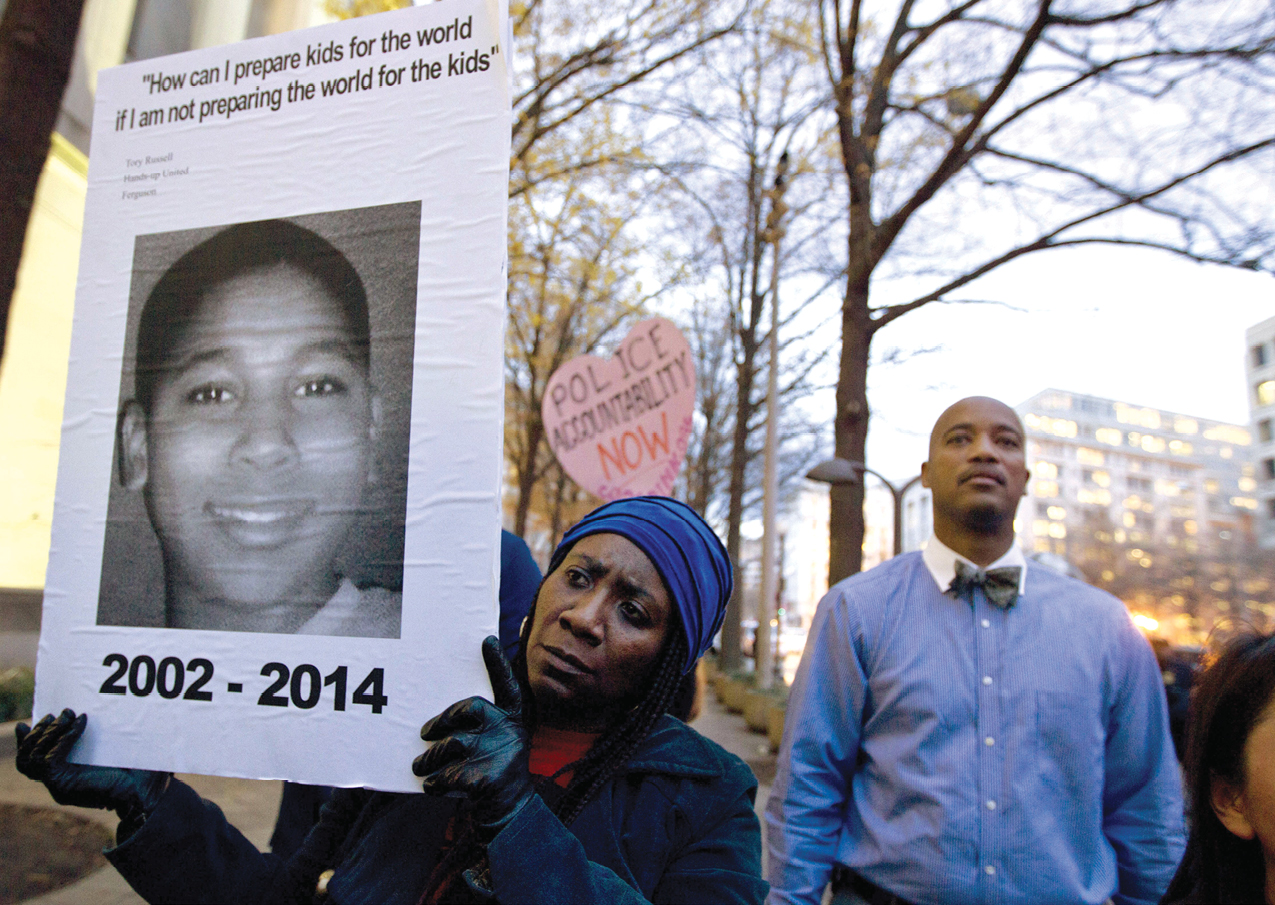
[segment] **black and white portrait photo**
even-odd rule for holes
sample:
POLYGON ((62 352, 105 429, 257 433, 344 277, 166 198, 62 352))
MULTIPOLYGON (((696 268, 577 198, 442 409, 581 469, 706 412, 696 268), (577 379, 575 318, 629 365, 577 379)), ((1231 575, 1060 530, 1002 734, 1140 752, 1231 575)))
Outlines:
POLYGON ((140 236, 135 244, 97 619, 99 625, 384 638, 399 638, 420 218, 419 201, 140 236))

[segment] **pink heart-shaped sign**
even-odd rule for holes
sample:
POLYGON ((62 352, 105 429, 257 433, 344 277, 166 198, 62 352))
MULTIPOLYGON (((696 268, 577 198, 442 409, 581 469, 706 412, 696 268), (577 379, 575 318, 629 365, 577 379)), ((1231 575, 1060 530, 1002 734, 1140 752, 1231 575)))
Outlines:
POLYGON ((593 355, 580 356, 561 366, 549 379, 542 405, 542 415, 550 445, 564 469, 582 488, 607 501, 646 494, 667 495, 684 460, 692 429, 696 383, 690 346, 675 325, 664 318, 650 318, 635 325, 608 361, 593 355))

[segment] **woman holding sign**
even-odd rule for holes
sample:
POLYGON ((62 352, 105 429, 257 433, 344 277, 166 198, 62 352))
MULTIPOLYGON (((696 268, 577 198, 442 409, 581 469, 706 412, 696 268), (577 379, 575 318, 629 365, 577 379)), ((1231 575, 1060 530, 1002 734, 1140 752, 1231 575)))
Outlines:
POLYGON ((568 531, 552 559, 511 666, 493 638, 483 644, 495 702, 470 697, 426 723, 421 736, 433 745, 413 763, 426 796, 344 790, 336 794, 300 850, 288 862, 259 852, 191 789, 166 774, 70 764, 65 760, 86 722, 68 711, 19 730, 18 769, 45 783, 60 802, 114 808, 122 815, 117 844, 106 856, 148 901, 307 901, 316 892, 334 902, 761 902, 767 889, 760 877, 760 833, 753 809, 756 781, 746 764, 665 713, 682 677, 706 648, 720 625, 732 587, 731 566, 717 537, 690 507, 663 497, 641 497, 605 504, 568 531))

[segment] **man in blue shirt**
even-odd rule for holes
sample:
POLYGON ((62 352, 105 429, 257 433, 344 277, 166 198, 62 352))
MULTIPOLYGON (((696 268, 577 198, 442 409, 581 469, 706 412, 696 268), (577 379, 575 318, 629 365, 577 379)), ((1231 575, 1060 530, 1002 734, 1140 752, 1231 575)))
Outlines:
POLYGON ((1027 563, 1014 541, 1013 517, 1028 480, 1022 426, 1012 409, 991 398, 962 399, 942 414, 934 428, 921 481, 932 491, 934 532, 924 552, 908 554, 835 585, 819 605, 790 698, 779 767, 766 812, 770 905, 816 903, 831 879, 835 905, 903 903, 1156 903, 1165 890, 1183 850, 1181 785, 1169 733, 1160 669, 1120 600, 1080 582, 1027 563))

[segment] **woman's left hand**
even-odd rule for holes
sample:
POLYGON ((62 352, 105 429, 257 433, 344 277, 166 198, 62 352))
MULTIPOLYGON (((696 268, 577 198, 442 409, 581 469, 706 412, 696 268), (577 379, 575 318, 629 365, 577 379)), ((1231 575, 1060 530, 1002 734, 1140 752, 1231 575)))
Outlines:
POLYGON ((439 795, 460 791, 470 799, 482 842, 490 842, 535 794, 528 767, 528 740, 522 721, 520 688, 495 636, 484 639, 482 652, 493 690, 494 704, 477 696, 458 702, 425 724, 420 737, 436 744, 413 761, 413 772, 422 778, 424 792, 439 795))

